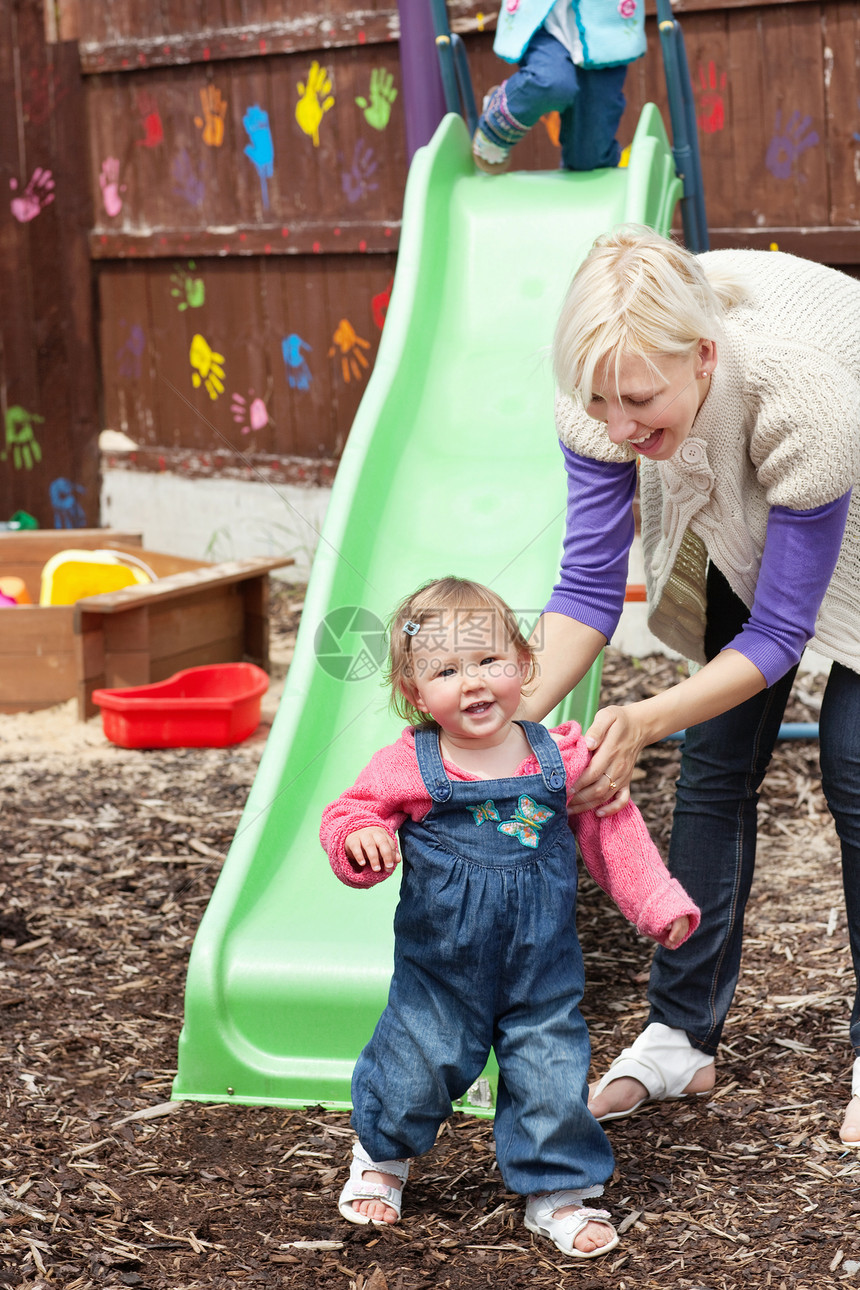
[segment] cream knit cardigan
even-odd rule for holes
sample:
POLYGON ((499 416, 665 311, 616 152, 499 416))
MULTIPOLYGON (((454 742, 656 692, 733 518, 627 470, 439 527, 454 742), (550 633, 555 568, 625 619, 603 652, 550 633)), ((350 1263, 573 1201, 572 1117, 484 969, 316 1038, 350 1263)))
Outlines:
MULTIPOLYGON (((657 637, 695 663, 704 663, 705 579, 708 557, 717 565, 743 603, 752 607, 765 539, 768 510, 774 505, 802 511, 834 501, 860 480, 860 282, 823 266, 778 252, 718 251, 701 255, 702 267, 729 272, 747 285, 748 298, 727 311, 711 387, 686 441, 668 462, 641 461, 640 480, 643 543, 650 627, 657 637)), ((838 563, 818 615, 811 645, 822 654, 860 672, 860 491, 853 493, 838 563)), ((604 462, 635 460, 632 449, 611 445, 603 424, 588 418, 578 401, 559 393, 556 404, 558 437, 573 451, 604 462)))

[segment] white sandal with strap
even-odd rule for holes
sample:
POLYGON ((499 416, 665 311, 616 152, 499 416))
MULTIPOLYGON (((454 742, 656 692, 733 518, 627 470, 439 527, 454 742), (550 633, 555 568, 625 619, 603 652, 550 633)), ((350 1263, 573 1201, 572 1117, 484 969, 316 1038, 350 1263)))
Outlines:
POLYGON ((646 1088, 647 1094, 630 1108, 607 1113, 596 1118, 601 1122, 629 1117, 648 1101, 679 1100, 689 1096, 699 1097, 711 1095, 711 1089, 689 1095, 685 1091, 696 1072, 714 1063, 714 1058, 691 1046, 685 1031, 668 1027, 662 1023, 650 1023, 639 1035, 632 1046, 623 1050, 594 1088, 593 1096, 599 1095, 614 1081, 627 1077, 637 1080, 646 1088))
POLYGON ((409 1160, 393 1160, 374 1162, 367 1155, 360 1143, 353 1144, 353 1158, 350 1165, 349 1177, 341 1192, 338 1202, 339 1213, 349 1222, 364 1226, 378 1221, 358 1212, 354 1207, 354 1201, 379 1200, 391 1207, 399 1220, 401 1215, 402 1190, 409 1173, 409 1160), (365 1182, 363 1176, 368 1170, 389 1174, 397 1178, 401 1185, 399 1189, 382 1184, 365 1182))
POLYGON ((524 1222, 527 1229, 534 1233, 549 1238, 568 1258, 591 1259, 609 1252, 619 1244, 619 1237, 609 1220, 609 1211, 582 1206, 582 1192, 561 1190, 540 1196, 530 1196, 527 1202, 524 1222), (591 1251, 586 1252, 576 1248, 574 1242, 578 1234, 591 1222, 596 1222, 608 1229, 610 1236, 606 1243, 591 1251), (571 1205, 578 1206, 573 1212, 560 1218, 555 1217, 556 1211, 571 1205))

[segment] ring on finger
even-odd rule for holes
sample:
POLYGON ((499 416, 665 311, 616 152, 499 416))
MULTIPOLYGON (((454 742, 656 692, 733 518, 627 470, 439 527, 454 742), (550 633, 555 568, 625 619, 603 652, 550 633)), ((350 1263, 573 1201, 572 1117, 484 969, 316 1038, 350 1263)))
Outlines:
POLYGON ((603 772, 604 776, 609 780, 609 784, 610 788, 613 792, 617 791, 618 786, 612 777, 608 772, 603 772))

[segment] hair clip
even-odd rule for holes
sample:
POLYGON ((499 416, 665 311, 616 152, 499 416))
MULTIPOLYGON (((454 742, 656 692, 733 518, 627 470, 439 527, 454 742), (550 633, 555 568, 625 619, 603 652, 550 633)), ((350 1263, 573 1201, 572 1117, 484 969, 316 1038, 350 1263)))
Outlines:
POLYGON ((414 637, 419 632, 421 624, 407 619, 403 626, 402 631, 407 634, 414 637))

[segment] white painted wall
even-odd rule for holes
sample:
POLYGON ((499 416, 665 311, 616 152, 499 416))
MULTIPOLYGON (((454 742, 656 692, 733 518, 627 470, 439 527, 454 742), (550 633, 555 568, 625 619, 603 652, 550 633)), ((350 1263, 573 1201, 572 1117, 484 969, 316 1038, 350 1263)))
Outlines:
POLYGON ((157 474, 114 469, 104 470, 101 497, 101 525, 142 532, 144 547, 194 559, 223 561, 254 556, 292 555, 297 563, 275 575, 291 581, 306 581, 331 492, 328 488, 302 488, 292 485, 269 485, 263 482, 228 479, 191 479, 166 472, 157 474))

